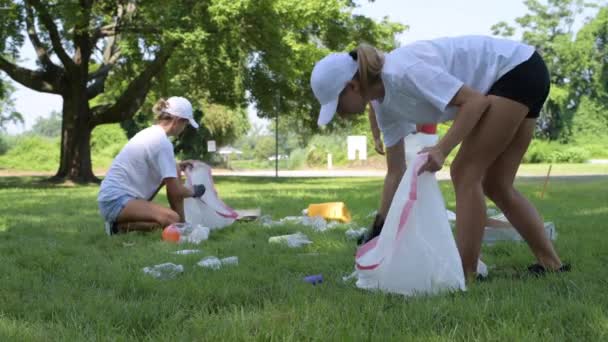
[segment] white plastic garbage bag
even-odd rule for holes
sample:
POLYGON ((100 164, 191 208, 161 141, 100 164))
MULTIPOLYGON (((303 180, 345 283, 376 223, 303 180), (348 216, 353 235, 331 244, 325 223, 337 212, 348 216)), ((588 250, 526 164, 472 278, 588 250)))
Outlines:
POLYGON ((211 168, 204 163, 198 161, 193 163, 192 169, 186 170, 186 185, 191 187, 194 184, 203 184, 206 190, 203 196, 199 198, 189 198, 184 200, 184 209, 186 222, 193 224, 199 224, 213 230, 225 227, 233 223, 238 217, 237 212, 225 204, 219 197, 214 185, 211 173, 211 168))
POLYGON ((465 280, 460 257, 450 228, 442 195, 434 175, 426 172, 418 177, 417 173, 426 160, 427 154, 422 154, 415 159, 412 167, 408 168, 395 194, 380 235, 359 248, 356 254, 357 287, 367 289, 379 289, 383 291, 402 294, 407 296, 418 294, 433 294, 448 290, 465 290, 465 280))

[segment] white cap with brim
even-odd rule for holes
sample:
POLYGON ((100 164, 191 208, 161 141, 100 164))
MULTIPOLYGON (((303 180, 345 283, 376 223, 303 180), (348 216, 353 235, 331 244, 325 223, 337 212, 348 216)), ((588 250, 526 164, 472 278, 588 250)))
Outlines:
POLYGON ((321 104, 321 108, 318 120, 318 125, 322 126, 328 124, 333 118, 336 112, 340 93, 343 91, 346 85, 354 76, 358 69, 357 62, 347 53, 334 53, 325 57, 315 64, 311 76, 311 85, 314 95, 321 104))
POLYGON ((163 111, 170 115, 186 119, 190 122, 189 123, 193 128, 198 129, 199 125, 193 118, 193 111, 191 103, 187 99, 183 97, 171 97, 166 101, 168 105, 163 111))

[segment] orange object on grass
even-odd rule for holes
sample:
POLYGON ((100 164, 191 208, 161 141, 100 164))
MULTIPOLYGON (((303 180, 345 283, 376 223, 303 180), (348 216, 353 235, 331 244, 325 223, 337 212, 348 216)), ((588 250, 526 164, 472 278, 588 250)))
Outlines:
POLYGON ((166 241, 173 242, 179 242, 180 238, 180 234, 179 230, 172 225, 170 225, 165 228, 164 229, 162 233, 162 239, 166 241))
POLYGON ((338 220, 342 222, 347 223, 351 221, 351 215, 346 206, 343 202, 328 202, 330 203, 310 204, 308 208, 308 216, 311 217, 319 216, 329 220, 338 220))

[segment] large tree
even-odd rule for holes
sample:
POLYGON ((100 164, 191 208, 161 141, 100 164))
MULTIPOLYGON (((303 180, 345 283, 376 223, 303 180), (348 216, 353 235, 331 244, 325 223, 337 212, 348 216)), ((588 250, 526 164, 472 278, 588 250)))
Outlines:
MULTIPOLYGON (((541 135, 553 140, 558 139, 564 140, 568 139, 572 117, 580 103, 578 94, 572 92, 571 85, 578 73, 576 69, 581 69, 581 64, 585 63, 580 56, 585 51, 578 51, 574 42, 576 35, 574 28, 575 21, 580 18, 587 8, 596 7, 594 2, 579 0, 525 0, 529 12, 515 20, 522 30, 522 40, 527 43, 536 47, 544 57, 551 74, 552 89, 548 100, 542 112, 539 122, 539 131, 541 135)), ((506 22, 500 22, 492 27, 493 33, 509 37, 514 35, 515 29, 506 22)))
MULTIPOLYGON (((34 90, 59 95, 63 98, 60 165, 55 177, 59 179, 68 178, 75 181, 84 182, 96 180, 91 168, 90 141, 91 132, 96 125, 121 121, 133 115, 138 109, 150 88, 152 78, 158 74, 177 45, 178 40, 161 34, 157 27, 146 24, 153 22, 138 12, 138 4, 134 1, 121 1, 113 2, 88 0, 72 1, 49 1, 27 0, 23 1, 3 1, 4 12, 10 14, 2 23, 2 40, 6 42, 0 57, 0 68, 14 80, 34 90), (90 106, 91 101, 104 91, 105 82, 116 64, 129 62, 129 58, 122 58, 121 49, 130 46, 145 53, 145 64, 113 103, 90 106), (24 32, 36 51, 38 68, 34 70, 19 66, 15 61, 18 56, 17 52, 24 41, 24 32)), ((149 1, 161 9, 160 2, 149 1)))
POLYGON ((376 43, 394 42, 394 35, 402 27, 387 22, 379 23, 364 17, 351 15, 356 3, 337 0, 313 0, 304 2, 288 0, 186 0, 174 1, 152 0, 78 1, 0 0, 0 4, 4 9, 0 30, 1 49, 0 68, 14 80, 34 90, 60 95, 63 99, 60 165, 55 178, 84 182, 95 180, 91 167, 90 136, 94 126, 128 120, 139 110, 151 88, 159 97, 177 93, 188 96, 197 103, 219 103, 241 113, 248 101, 255 101, 264 116, 277 111, 276 103, 282 103, 281 109, 293 113, 312 112, 313 103, 308 84, 308 77, 313 61, 330 49, 343 49, 361 38, 376 43), (38 67, 34 70, 17 65, 18 52, 25 39, 29 39, 36 50, 38 67), (283 101, 274 101, 278 93, 283 101))

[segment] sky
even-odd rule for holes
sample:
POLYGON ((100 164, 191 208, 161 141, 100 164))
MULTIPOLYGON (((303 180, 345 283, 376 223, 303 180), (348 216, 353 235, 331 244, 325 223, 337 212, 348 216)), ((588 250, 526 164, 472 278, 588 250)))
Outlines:
MULTIPOLYGON (((522 0, 377 0, 373 2, 360 1, 362 5, 354 12, 378 19, 388 16, 390 20, 403 23, 409 25, 409 30, 399 36, 400 43, 408 43, 413 41, 440 37, 473 34, 491 35, 490 27, 494 24, 501 21, 513 23, 514 19, 525 14, 526 10, 522 0)), ((48 117, 51 111, 61 111, 62 98, 56 95, 40 93, 15 84, 16 90, 13 96, 15 100, 16 110, 24 115, 26 125, 8 126, 9 134, 16 134, 28 129, 35 123, 37 117, 48 117)), ((22 61, 18 64, 35 69, 35 54, 28 40, 22 49, 22 61)), ((249 112, 250 121, 257 124, 266 124, 265 120, 257 118, 254 107, 250 105, 249 112)))

